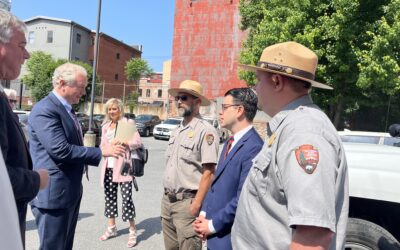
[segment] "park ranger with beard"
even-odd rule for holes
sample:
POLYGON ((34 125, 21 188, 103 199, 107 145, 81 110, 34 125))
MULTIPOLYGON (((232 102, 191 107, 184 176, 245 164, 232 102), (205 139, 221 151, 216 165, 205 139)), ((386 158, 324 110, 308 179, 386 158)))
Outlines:
POLYGON ((201 240, 194 231, 192 225, 199 213, 200 208, 212 180, 218 158, 218 153, 219 139, 216 129, 209 123, 201 118, 199 112, 200 106, 206 106, 210 105, 210 101, 203 95, 203 89, 200 83, 192 80, 186 80, 181 82, 179 88, 173 88, 169 90, 169 94, 175 98, 179 112, 183 119, 181 124, 171 135, 166 152, 166 166, 163 180, 164 190, 161 207, 162 226, 165 246, 165 249, 201 249, 201 240))

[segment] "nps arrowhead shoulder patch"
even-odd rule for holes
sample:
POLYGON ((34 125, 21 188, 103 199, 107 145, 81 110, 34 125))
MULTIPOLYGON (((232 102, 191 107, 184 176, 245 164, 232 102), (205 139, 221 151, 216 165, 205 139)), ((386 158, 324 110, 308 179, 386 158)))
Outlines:
POLYGON ((214 135, 212 134, 208 134, 205 136, 206 142, 207 140, 208 145, 212 145, 214 141, 214 135))
POLYGON ((304 144, 306 145, 302 145, 295 150, 296 159, 301 168, 308 174, 312 174, 316 168, 319 161, 319 154, 318 150, 313 147, 313 145, 312 145, 304 144))

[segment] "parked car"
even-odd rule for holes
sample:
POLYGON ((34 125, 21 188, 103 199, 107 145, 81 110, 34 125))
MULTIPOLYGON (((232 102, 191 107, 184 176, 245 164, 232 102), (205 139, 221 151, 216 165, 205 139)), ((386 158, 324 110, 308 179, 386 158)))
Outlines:
POLYGON ((400 138, 392 137, 391 137, 389 133, 377 132, 359 131, 343 130, 345 131, 340 131, 338 132, 343 142, 356 143, 364 143, 375 144, 384 145, 395 146, 400 147, 400 138))
MULTIPOLYGON (((97 147, 100 145, 101 141, 101 129, 102 131, 101 125, 101 121, 98 121, 94 119, 92 121, 92 130, 96 136, 96 140, 95 145, 97 147)), ((78 120, 80 124, 82 129, 83 135, 88 131, 89 127, 89 118, 78 118, 78 120)))
POLYGON ((99 121, 100 123, 100 125, 103 121, 105 117, 105 115, 103 114, 94 114, 93 117, 93 119, 99 121))
POLYGON ((178 117, 174 118, 169 118, 161 123, 161 124, 156 125, 153 130, 153 135, 155 139, 169 139, 172 132, 175 129, 179 126, 183 119, 182 117, 178 117))
POLYGON ((138 115, 135 119, 137 129, 141 136, 149 137, 152 132, 153 132, 154 128, 154 126, 161 123, 161 122, 160 118, 156 115, 142 114, 143 115, 138 115))
POLYGON ((130 119, 134 120, 136 117, 136 115, 132 113, 125 113, 124 116, 125 117, 128 119, 130 119))
POLYGON ((24 134, 26 140, 28 141, 29 137, 28 128, 28 118, 30 111, 14 110, 12 111, 18 116, 19 122, 24 134))
POLYGON ((346 235, 346 244, 345 249, 371 249, 376 250, 380 249, 391 250, 400 249, 400 186, 399 182, 400 178, 400 148, 398 147, 367 143, 355 143, 343 142, 348 164, 349 174, 349 193, 350 197, 349 218, 346 235))
POLYGON ((224 142, 228 139, 229 135, 229 131, 226 129, 221 127, 217 118, 209 117, 202 117, 206 120, 212 125, 215 127, 218 133, 220 139, 220 143, 224 142))

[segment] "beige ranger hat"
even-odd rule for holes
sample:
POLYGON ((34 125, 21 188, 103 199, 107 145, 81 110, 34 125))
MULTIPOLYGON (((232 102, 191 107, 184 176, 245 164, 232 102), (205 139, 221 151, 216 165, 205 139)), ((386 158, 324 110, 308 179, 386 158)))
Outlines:
POLYGON ((201 84, 199 82, 191 80, 185 80, 180 83, 180 84, 179 88, 172 88, 168 90, 168 93, 172 96, 177 96, 179 92, 183 92, 197 97, 201 99, 201 106, 207 106, 211 104, 211 102, 204 96, 203 95, 203 88, 201 84))
POLYGON ((331 86, 315 81, 315 73, 318 62, 318 57, 313 51, 298 43, 290 41, 269 46, 264 49, 257 66, 253 65, 249 65, 239 64, 239 66, 247 70, 252 71, 260 70, 283 75, 309 82, 314 87, 325 89, 333 89, 331 86))

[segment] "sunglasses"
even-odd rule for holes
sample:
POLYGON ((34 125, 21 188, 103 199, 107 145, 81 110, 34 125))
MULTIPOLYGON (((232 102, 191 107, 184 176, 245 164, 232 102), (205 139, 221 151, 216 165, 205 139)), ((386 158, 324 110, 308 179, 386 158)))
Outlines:
POLYGON ((8 99, 9 103, 17 103, 17 100, 15 100, 9 99, 9 101, 8 99))
MULTIPOLYGON (((179 101, 179 100, 183 101, 187 101, 189 97, 190 96, 184 95, 177 95, 179 96, 175 96, 175 101, 179 101)), ((195 99, 198 97, 194 97, 194 96, 191 98, 195 99)))

